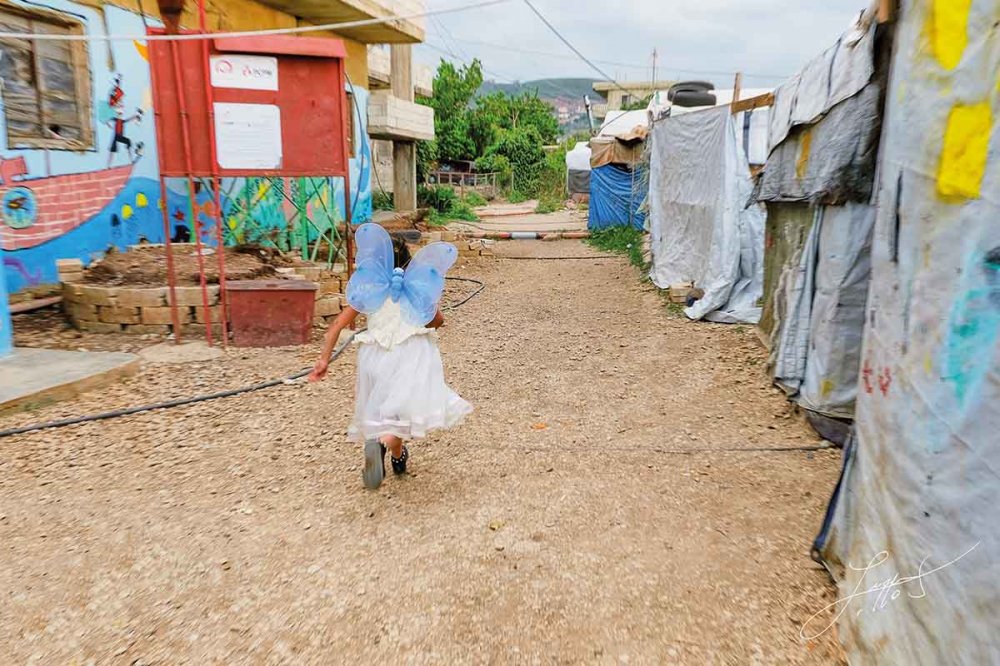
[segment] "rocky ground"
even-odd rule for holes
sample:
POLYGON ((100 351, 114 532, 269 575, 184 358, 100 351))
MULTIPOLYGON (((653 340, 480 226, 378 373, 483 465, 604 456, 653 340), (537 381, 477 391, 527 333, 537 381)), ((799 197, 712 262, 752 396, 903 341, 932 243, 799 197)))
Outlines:
MULTIPOLYGON (((837 451, 754 451, 771 447, 811 447, 820 443, 764 377, 764 353, 750 328, 689 322, 669 309, 622 259, 517 260, 501 258, 465 263, 455 274, 483 279, 488 290, 451 314, 440 341, 450 383, 478 409, 463 426, 412 447, 411 476, 390 479, 375 493, 360 487, 360 449, 344 439, 352 402, 354 352, 339 360, 326 383, 289 385, 215 402, 0 440, 0 651, 6 663, 692 663, 836 663, 841 658, 831 631, 810 642, 800 639, 801 624, 833 600, 833 587, 807 554, 840 465, 837 451)), ((294 372, 314 362, 315 345, 273 350, 230 350, 214 361, 148 365, 132 380, 41 411, 0 419, 0 427, 233 387, 294 372)), ((577 242, 499 244, 498 255, 583 256, 593 252, 577 242)), ((103 348, 98 336, 57 335, 64 347, 103 348)), ((44 334, 21 334, 21 342, 44 342, 44 334)), ((824 614, 808 633, 818 633, 830 619, 824 614)), ((449 299, 470 286, 453 285, 449 299)))

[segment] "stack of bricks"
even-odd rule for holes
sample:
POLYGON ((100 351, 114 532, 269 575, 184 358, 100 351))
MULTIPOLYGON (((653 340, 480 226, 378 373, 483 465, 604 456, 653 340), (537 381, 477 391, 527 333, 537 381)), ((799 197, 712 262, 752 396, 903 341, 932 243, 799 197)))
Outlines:
MULTIPOLYGON (((144 288, 116 287, 83 284, 78 282, 64 282, 63 287, 63 308, 73 325, 80 330, 99 333, 155 334, 164 335, 172 332, 172 310, 169 304, 169 289, 165 287, 144 288)), ((219 285, 208 285, 207 292, 209 308, 206 314, 201 287, 176 287, 175 293, 182 336, 203 335, 207 316, 211 316, 213 335, 221 336, 222 307, 219 303, 219 285)))
POLYGON ((82 282, 84 274, 84 269, 82 261, 78 259, 57 259, 56 264, 60 283, 71 283, 82 282))

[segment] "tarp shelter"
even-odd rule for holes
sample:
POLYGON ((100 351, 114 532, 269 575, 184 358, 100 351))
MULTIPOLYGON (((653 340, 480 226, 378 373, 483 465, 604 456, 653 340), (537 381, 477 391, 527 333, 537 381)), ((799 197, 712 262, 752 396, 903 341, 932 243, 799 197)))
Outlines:
POLYGON ((653 263, 650 278, 660 288, 690 281, 705 292, 703 297, 685 310, 687 317, 723 322, 758 322, 760 315, 758 300, 762 293, 765 214, 759 205, 747 205, 752 189, 749 166, 730 107, 716 107, 656 121, 651 132, 649 208, 653 263))
MULTIPOLYGON (((744 150, 751 165, 761 165, 766 162, 769 150, 770 107, 762 107, 748 111, 739 112, 735 117, 738 132, 742 138, 744 150)), ((727 106, 732 103, 735 93, 735 89, 711 90, 710 92, 716 97, 716 106, 727 106)), ((739 98, 743 100, 768 94, 772 89, 742 89, 739 98)), ((669 115, 676 116, 711 107, 684 107, 672 105, 669 108, 669 115)), ((650 113, 657 117, 662 115, 662 110, 653 108, 651 100, 650 113)), ((654 100, 667 98, 664 92, 661 96, 654 96, 654 100)))
POLYGON ((632 226, 638 229, 645 228, 646 214, 642 208, 647 192, 646 172, 642 165, 644 146, 648 130, 648 117, 645 111, 617 113, 606 122, 598 136, 591 140, 591 166, 588 229, 594 231, 616 226, 632 226))
POLYGON ((591 150, 588 142, 578 142, 574 148, 566 153, 567 179, 567 189, 570 194, 589 194, 590 188, 591 164, 591 150))
MULTIPOLYGON (((884 88, 888 67, 888 39, 877 39, 874 11, 863 13, 845 36, 775 92, 775 105, 787 116, 757 184, 755 198, 768 204, 768 229, 765 257, 765 295, 762 327, 770 342, 770 369, 776 382, 799 404, 814 414, 849 420, 853 416, 870 271, 870 247, 875 208, 872 203, 884 88), (830 68, 815 63, 837 63, 845 72, 870 74, 866 82, 861 74, 851 74, 856 89, 852 96, 829 96, 827 84, 814 82, 811 77, 829 78, 830 68), (808 96, 821 95, 819 102, 808 96)), ((841 425, 837 434, 823 433, 842 442, 849 430, 841 425)))
MULTIPOLYGON (((1000 66, 1000 31, 996 30, 997 1, 950 2, 903 1, 898 12, 879 169, 878 198, 872 253, 872 275, 864 337, 855 440, 846 448, 844 472, 831 506, 833 510, 815 546, 839 584, 839 633, 851 664, 1000 664, 1000 528, 1000 198, 1000 129, 997 76, 1000 66)), ((803 627, 805 638, 825 630, 826 617, 803 627)))

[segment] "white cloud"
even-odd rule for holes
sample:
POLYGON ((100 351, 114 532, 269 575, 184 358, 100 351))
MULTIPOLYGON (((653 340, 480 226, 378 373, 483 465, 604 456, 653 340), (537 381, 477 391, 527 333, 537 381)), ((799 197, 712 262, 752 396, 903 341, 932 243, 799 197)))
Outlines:
MULTIPOLYGON (((731 73, 740 70, 748 74, 747 85, 773 85, 799 69, 808 60, 833 44, 867 0, 591 0, 533 0, 541 12, 588 58, 628 65, 598 63, 611 76, 633 80, 649 79, 652 49, 659 51, 659 78, 706 78, 720 85, 732 83, 731 73), (728 74, 701 74, 697 71, 728 74)), ((521 0, 477 10, 446 15, 428 21, 428 42, 464 57, 480 57, 486 68, 507 78, 522 80, 550 77, 600 77, 579 60, 538 20, 521 0), (504 45, 521 50, 560 54, 564 57, 529 54, 464 41, 504 45)), ((420 47, 418 58, 425 62, 436 62, 440 54, 426 47, 420 47)), ((453 7, 462 0, 427 0, 429 8, 453 7)))

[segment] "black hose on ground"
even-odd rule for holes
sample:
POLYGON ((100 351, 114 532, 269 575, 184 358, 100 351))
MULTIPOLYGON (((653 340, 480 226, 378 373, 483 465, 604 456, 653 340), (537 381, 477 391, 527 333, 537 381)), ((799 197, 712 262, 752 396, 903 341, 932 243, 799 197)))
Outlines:
MULTIPOLYGON (((307 376, 312 369, 308 368, 289 376, 235 389, 177 399, 83 416, 70 417, 52 421, 0 430, 0 438, 29 433, 40 430, 53 429, 85 423, 105 420, 163 409, 167 409, 225 398, 266 389, 289 383, 307 376)), ((460 307, 481 293, 485 288, 485 283, 474 278, 446 277, 447 280, 478 284, 478 289, 457 303, 446 306, 444 310, 452 310, 460 307)), ((335 361, 347 349, 354 337, 364 328, 351 334, 344 344, 331 355, 330 362, 335 361)))

